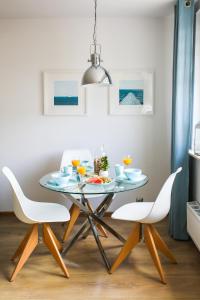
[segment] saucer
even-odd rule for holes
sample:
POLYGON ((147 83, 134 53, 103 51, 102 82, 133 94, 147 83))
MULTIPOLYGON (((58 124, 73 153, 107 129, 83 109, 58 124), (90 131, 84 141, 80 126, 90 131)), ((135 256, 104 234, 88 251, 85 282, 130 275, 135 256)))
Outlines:
POLYGON ((48 186, 52 188, 65 188, 70 187, 76 185, 77 185, 77 181, 73 180, 69 180, 68 182, 62 183, 60 181, 60 183, 55 180, 51 179, 52 180, 48 180, 46 184, 48 186))
POLYGON ((147 176, 143 174, 142 174, 136 178, 133 179, 135 180, 131 180, 126 177, 124 179, 121 175, 121 177, 118 177, 115 179, 116 181, 130 184, 134 184, 144 180, 144 178, 145 180, 147 176))
POLYGON ((115 177, 117 178, 114 178, 118 181, 119 180, 120 181, 128 179, 126 175, 124 174, 120 176, 115 177))

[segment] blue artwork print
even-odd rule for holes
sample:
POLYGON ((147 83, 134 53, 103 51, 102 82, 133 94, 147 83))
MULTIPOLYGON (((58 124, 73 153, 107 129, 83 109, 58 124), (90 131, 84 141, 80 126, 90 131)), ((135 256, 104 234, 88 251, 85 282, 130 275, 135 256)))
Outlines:
POLYGON ((119 82, 119 104, 122 105, 143 105, 144 103, 144 82, 139 80, 123 80, 119 82))
POLYGON ((54 84, 54 105, 56 106, 58 106, 63 105, 61 106, 68 105, 78 105, 78 82, 76 81, 72 81, 68 80, 66 81, 55 81, 54 84))

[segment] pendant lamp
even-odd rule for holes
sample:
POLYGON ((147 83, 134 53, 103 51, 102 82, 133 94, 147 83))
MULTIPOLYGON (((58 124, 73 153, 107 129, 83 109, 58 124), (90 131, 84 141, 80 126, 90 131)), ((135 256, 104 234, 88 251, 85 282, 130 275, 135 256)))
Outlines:
POLYGON ((94 0, 95 7, 94 20, 93 42, 93 43, 90 47, 90 58, 87 62, 91 62, 91 65, 85 72, 82 79, 82 85, 92 85, 90 84, 107 85, 112 84, 112 81, 110 76, 107 70, 101 66, 101 61, 102 63, 101 56, 101 45, 97 43, 96 33, 97 19, 97 0, 94 0))

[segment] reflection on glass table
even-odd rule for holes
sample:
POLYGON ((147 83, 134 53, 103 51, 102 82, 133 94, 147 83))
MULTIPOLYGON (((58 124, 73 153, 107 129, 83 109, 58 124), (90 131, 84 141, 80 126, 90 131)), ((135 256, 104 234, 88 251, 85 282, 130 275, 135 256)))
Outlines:
POLYGON ((76 178, 70 179, 70 178, 65 181, 61 182, 56 182, 56 180, 52 178, 55 173, 50 173, 46 175, 40 179, 40 183, 42 186, 55 191, 64 193, 75 194, 85 194, 83 195, 92 194, 105 194, 114 193, 114 194, 118 193, 132 190, 137 189, 143 186, 148 182, 148 178, 147 176, 142 174, 137 181, 133 181, 133 182, 127 179, 113 179, 112 182, 105 184, 90 184, 83 180, 82 182, 77 182, 76 178))

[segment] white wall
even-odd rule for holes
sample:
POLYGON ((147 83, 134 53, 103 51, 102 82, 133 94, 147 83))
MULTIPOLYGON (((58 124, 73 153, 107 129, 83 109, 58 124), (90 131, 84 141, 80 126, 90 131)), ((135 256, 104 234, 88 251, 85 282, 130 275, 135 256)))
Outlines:
MULTIPOLYGON (((143 169, 144 173, 148 174, 150 181, 146 187, 138 191, 121 194, 116 198, 114 205, 118 207, 121 203, 131 201, 138 195, 143 196, 145 200, 153 200, 170 171, 170 135, 171 113, 170 109, 171 95, 171 75, 170 54, 172 50, 171 44, 172 38, 170 31, 171 20, 143 18, 123 19, 110 18, 99 20, 98 29, 98 41, 102 43, 104 64, 109 69, 153 68, 155 72, 155 114, 151 116, 107 116, 107 109, 106 88, 92 88, 88 93, 88 117, 51 117, 43 115, 42 76, 42 71, 48 69, 84 69, 88 66, 86 62, 89 56, 89 46, 92 34, 92 24, 90 19, 0 20, 0 164, 0 168, 4 165, 9 166, 16 174, 26 195, 37 200, 52 200, 60 197, 56 194, 42 189, 38 183, 39 178, 46 173, 58 168, 62 152, 65 148, 88 147, 94 152, 101 144, 105 144, 107 152, 113 164, 119 162, 125 154, 131 154, 134 158, 134 165, 143 169)), ((1 174, 0 179, 0 211, 12 210, 11 191, 6 179, 1 174)))

